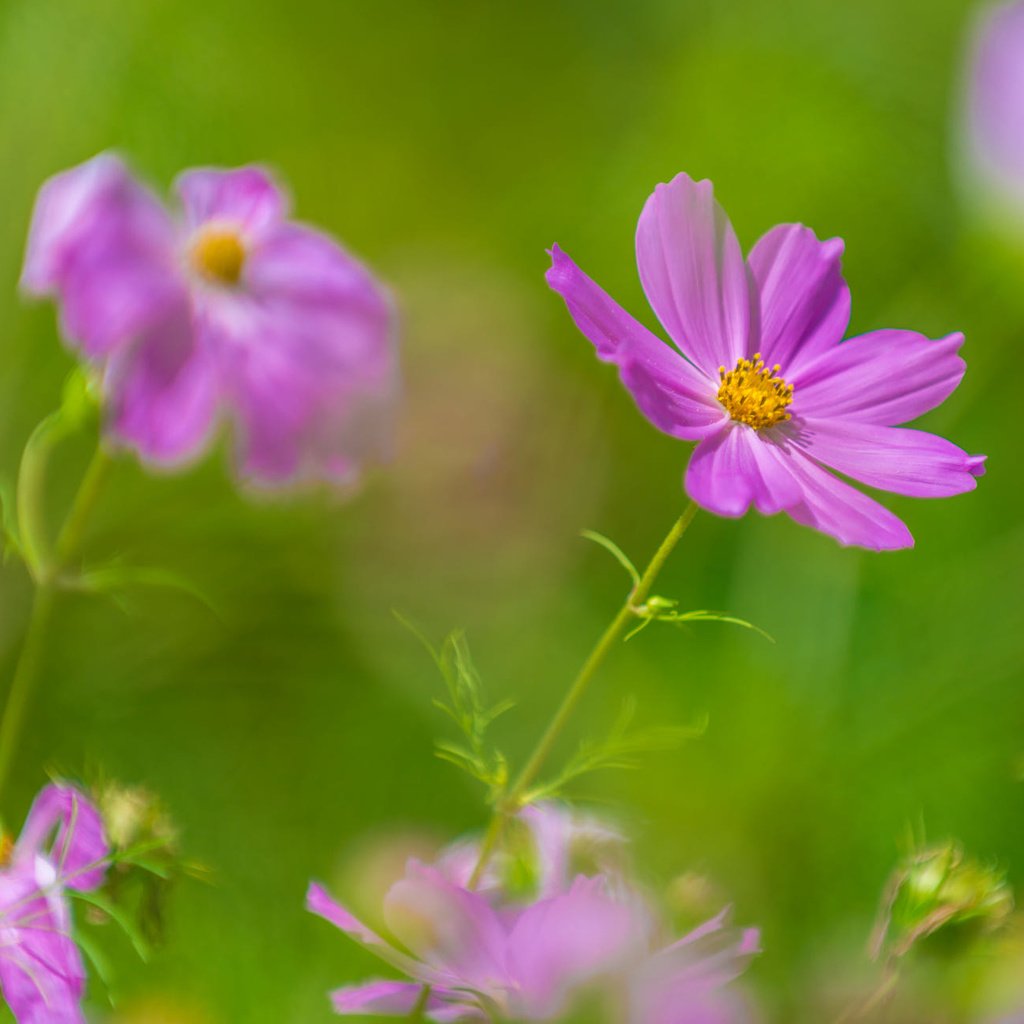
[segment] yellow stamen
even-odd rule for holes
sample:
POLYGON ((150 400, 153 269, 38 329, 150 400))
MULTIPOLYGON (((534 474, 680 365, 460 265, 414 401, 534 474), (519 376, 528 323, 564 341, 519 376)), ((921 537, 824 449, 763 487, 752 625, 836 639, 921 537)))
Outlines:
POLYGON ((793 386, 788 384, 778 375, 781 368, 778 364, 770 368, 766 367, 760 353, 755 353, 752 359, 739 358, 734 369, 727 371, 724 366, 720 367, 719 374, 721 384, 716 396, 734 421, 745 423, 758 431, 791 419, 787 408, 792 402, 793 386))
POLYGON ((193 268, 203 276, 214 283, 231 286, 236 285, 240 279, 246 256, 245 247, 237 232, 230 228, 211 226, 200 230, 191 246, 189 255, 193 268))
POLYGON ((0 835, 0 868, 6 867, 10 862, 14 848, 14 843, 12 837, 5 832, 0 835))

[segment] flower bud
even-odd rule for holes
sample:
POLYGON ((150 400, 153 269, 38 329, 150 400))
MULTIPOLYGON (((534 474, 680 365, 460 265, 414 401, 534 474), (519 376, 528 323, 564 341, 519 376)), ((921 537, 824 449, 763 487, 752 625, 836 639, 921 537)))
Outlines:
POLYGON ((888 884, 874 943, 876 956, 886 945, 893 956, 902 957, 920 940, 941 931, 962 936, 975 930, 992 931, 1003 925, 1013 911, 1013 897, 1004 872, 965 855, 958 843, 950 841, 914 852, 893 873, 888 884))

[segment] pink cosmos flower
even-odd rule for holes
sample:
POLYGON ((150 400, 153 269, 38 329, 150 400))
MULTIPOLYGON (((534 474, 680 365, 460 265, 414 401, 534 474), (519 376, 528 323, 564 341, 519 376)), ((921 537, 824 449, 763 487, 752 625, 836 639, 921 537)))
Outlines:
POLYGON ((241 474, 260 485, 279 485, 307 478, 349 484, 366 461, 387 454, 397 373, 392 306, 381 287, 363 266, 326 235, 290 221, 288 200, 266 170, 253 166, 232 170, 201 169, 184 172, 175 184, 183 212, 174 218, 115 156, 104 154, 47 181, 39 192, 30 232, 21 286, 31 295, 54 295, 60 306, 62 330, 68 342, 103 373, 110 436, 152 464, 172 466, 196 457, 210 441, 220 418, 233 422, 241 474))
POLYGON ((832 474, 831 470, 873 487, 919 497, 948 496, 973 489, 985 461, 930 433, 896 427, 938 405, 957 387, 966 366, 956 353, 964 338, 956 333, 934 342, 909 330, 881 330, 842 341, 850 313, 850 294, 840 272, 841 240, 819 241, 810 229, 796 224, 776 226, 759 240, 745 261, 727 216, 715 200, 711 183, 681 175, 658 187, 644 206, 637 229, 637 263, 645 293, 675 347, 667 345, 619 306, 555 246, 546 281, 564 300, 577 326, 595 346, 600 359, 613 363, 644 415, 663 433, 698 443, 686 471, 685 490, 701 506, 721 516, 740 517, 753 505, 762 515, 786 511, 795 520, 833 536, 843 544, 882 550, 912 546, 911 533, 894 514, 832 474))
POLYGON ((979 20, 973 43, 969 69, 967 107, 968 152, 977 171, 987 182, 1024 212, 1024 2, 1016 1, 987 8, 979 20))
POLYGON ((502 891, 500 862, 477 891, 467 888, 470 843, 459 843, 443 852, 435 867, 410 860, 405 876, 387 892, 383 917, 397 944, 362 923, 317 884, 310 885, 306 906, 376 953, 412 981, 379 980, 334 991, 331 999, 338 1014, 409 1015, 428 984, 431 988, 425 1016, 438 1021, 508 1019, 557 1020, 587 992, 603 998, 614 1019, 634 1024, 736 1024, 753 1020, 743 999, 726 984, 741 972, 758 945, 757 931, 729 928, 724 913, 675 943, 664 945, 648 903, 620 874, 568 877, 568 866, 581 843, 598 856, 623 843, 622 836, 593 819, 577 816, 559 805, 541 803, 521 816, 534 849, 526 855, 550 862, 536 870, 536 897, 526 901, 502 891))
POLYGON ((18 1024, 85 1024, 80 1005, 86 977, 78 949, 70 933, 70 915, 65 890, 91 891, 103 883, 109 851, 99 813, 79 791, 65 784, 46 786, 31 808, 21 835, 0 873, 0 988, 18 1024))

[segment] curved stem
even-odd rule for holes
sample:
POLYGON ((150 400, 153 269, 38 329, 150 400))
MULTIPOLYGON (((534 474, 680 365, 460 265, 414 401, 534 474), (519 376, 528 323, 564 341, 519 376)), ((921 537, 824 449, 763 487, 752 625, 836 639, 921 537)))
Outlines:
POLYGON ((25 562, 34 580, 38 581, 47 575, 51 553, 45 524, 44 499, 46 471, 49 454, 61 434, 62 420, 59 412, 45 417, 34 429, 25 446, 19 467, 16 498, 18 528, 25 562))
POLYGON ((860 1003, 847 1009, 837 1020, 835 1024, 852 1024, 852 1022, 865 1019, 870 1014, 884 1006, 894 995, 900 979, 899 969, 893 964, 889 962, 884 968, 879 983, 872 991, 867 998, 860 1003))
POLYGON ((53 586, 43 582, 37 588, 33 602, 27 631, 17 663, 0 724, 0 794, 4 790, 13 762, 27 706, 37 675, 37 671, 43 644, 43 638, 51 616, 55 594, 53 586))
POLYGON ((18 499, 19 526, 26 560, 36 588, 27 629, 0 721, 0 796, 4 790, 15 758, 27 708, 37 679, 45 632, 51 617, 61 573, 75 557, 83 539, 86 525, 98 497, 110 465, 109 457, 98 446, 84 475, 69 512, 58 534, 53 555, 47 541, 43 513, 43 494, 47 456, 61 434, 61 420, 56 416, 43 420, 30 437, 25 449, 19 474, 18 499))
POLYGON ((480 882, 485 869, 492 855, 500 843, 503 834, 507 811, 499 807, 493 815, 483 839, 475 866, 466 886, 471 890, 476 889, 480 882))
POLYGON ((426 1020, 426 1009, 429 1002, 432 989, 432 985, 424 985, 417 1000, 408 1018, 414 1021, 422 1021, 426 1020))
POLYGON ((75 556, 81 544, 87 524, 109 472, 112 461, 99 444, 86 470, 67 517, 58 535, 55 547, 56 569, 64 569, 75 556))
POLYGON ((585 661, 549 725, 510 791, 508 802, 513 809, 534 781, 601 664, 635 619, 635 609, 645 601, 667 559, 687 529, 697 510, 697 505, 691 501, 665 538, 621 608, 585 661))
POLYGON ((488 862, 501 838, 506 818, 516 813, 587 690, 598 669, 635 619, 637 607, 643 604, 669 556, 687 530, 697 511, 697 505, 691 501, 669 531, 616 615, 586 659, 534 750, 499 807, 495 811, 482 844, 477 863, 467 886, 472 889, 479 883, 488 862))

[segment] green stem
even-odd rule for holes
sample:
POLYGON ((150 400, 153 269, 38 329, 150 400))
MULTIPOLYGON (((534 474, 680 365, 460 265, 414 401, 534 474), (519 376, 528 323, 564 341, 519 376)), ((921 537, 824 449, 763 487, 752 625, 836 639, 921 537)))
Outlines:
POLYGON ((506 802, 514 810, 539 773, 601 664, 635 620, 635 609, 643 604, 667 559, 686 531, 697 510, 697 505, 691 501, 665 538, 621 608, 585 661, 549 725, 510 791, 506 802))
POLYGON ((58 412, 45 417, 34 429, 25 446, 19 468, 16 499, 18 528, 25 562, 34 580, 39 581, 47 575, 51 555, 45 523, 44 500, 46 469, 50 452, 63 432, 63 420, 58 412))
POLYGON ((417 1000, 408 1018, 414 1021, 422 1021, 426 1019, 425 1014, 432 990, 432 985, 424 985, 417 1000))
POLYGON ((499 844, 503 834, 506 817, 506 812, 500 808, 493 814, 481 845, 476 864, 466 887, 471 890, 476 889, 480 882, 484 871, 493 853, 499 844))
POLYGON ((108 476, 112 461, 99 444, 86 470, 67 517, 58 535, 55 548, 55 558, 58 571, 67 568, 81 546, 87 524, 105 482, 108 476))
POLYGON ((53 609, 55 590, 51 584, 43 583, 38 586, 34 597, 28 626, 0 723, 0 794, 4 790, 13 762, 26 710, 37 675, 44 635, 53 609))
POLYGON ((887 969, 878 985, 864 1001, 848 1009, 838 1017, 835 1024, 847 1024, 866 1019, 887 1004, 894 994, 899 982, 899 973, 895 970, 887 969))
POLYGON ((697 511, 697 505, 691 501, 669 531, 613 620, 604 632, 580 669, 551 721, 519 775, 495 812, 482 843, 477 863, 469 881, 469 888, 476 888, 490 858, 501 839, 506 819, 517 812, 571 717, 583 698, 593 678, 608 655, 635 621, 637 608, 645 602, 659 574, 671 553, 685 533, 697 511))
POLYGON ((18 500, 19 528, 26 560, 36 588, 27 629, 0 721, 0 796, 5 789, 16 754, 27 708, 37 680, 45 633, 51 617, 61 574, 75 557, 81 545, 88 519, 95 505, 110 465, 110 460, 99 446, 93 456, 58 535, 53 555, 47 540, 43 514, 43 498, 46 464, 50 450, 63 433, 59 418, 49 416, 35 430, 27 443, 19 473, 18 500))

